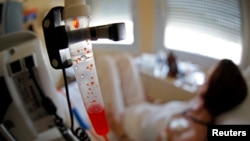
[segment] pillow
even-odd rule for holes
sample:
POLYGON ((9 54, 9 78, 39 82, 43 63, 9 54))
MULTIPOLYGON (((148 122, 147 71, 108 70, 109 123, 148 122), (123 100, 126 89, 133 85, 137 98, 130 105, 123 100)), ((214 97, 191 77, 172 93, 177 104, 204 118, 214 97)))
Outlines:
POLYGON ((121 87, 125 106, 130 106, 136 104, 142 103, 146 101, 143 88, 141 81, 139 70, 137 68, 133 59, 134 59, 132 55, 128 53, 124 52, 125 53, 120 53, 115 56, 115 58, 121 82, 121 87))
POLYGON ((124 109, 124 105, 121 87, 120 80, 117 67, 116 68, 116 64, 112 56, 107 55, 103 55, 96 58, 96 65, 98 77, 102 94, 103 99, 106 111, 108 112, 112 112, 116 118, 119 118, 120 114, 122 114, 122 113, 124 109))

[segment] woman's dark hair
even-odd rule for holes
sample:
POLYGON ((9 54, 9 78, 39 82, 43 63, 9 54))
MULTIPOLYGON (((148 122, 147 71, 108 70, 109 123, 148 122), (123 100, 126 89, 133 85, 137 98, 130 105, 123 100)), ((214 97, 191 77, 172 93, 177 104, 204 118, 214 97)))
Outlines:
POLYGON ((230 110, 240 104, 246 98, 247 94, 247 86, 244 77, 243 77, 241 72, 237 65, 232 62, 233 61, 226 59, 222 59, 224 60, 219 61, 215 69, 211 75, 208 79, 208 87, 206 92, 203 96, 204 100, 204 105, 211 114, 215 117, 221 114, 230 110))

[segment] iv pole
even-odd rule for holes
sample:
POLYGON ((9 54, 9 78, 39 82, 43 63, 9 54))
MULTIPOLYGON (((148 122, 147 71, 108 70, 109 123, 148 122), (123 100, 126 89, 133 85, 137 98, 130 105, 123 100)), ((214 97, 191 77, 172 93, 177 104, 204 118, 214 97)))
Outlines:
MULTIPOLYGON (((125 23, 115 23, 111 24, 92 27, 81 28, 74 30, 67 30, 68 25, 66 25, 64 20, 65 18, 65 14, 67 14, 66 17, 73 15, 65 11, 75 10, 73 11, 77 13, 77 8, 69 7, 71 6, 75 7, 79 7, 71 3, 70 6, 66 8, 60 6, 52 8, 43 20, 42 24, 48 56, 50 61, 51 66, 55 69, 61 69, 64 71, 65 68, 71 67, 73 63, 71 58, 69 58, 65 52, 69 47, 72 44, 80 42, 84 40, 97 40, 101 38, 109 39, 115 41, 123 40, 125 37, 125 23)), ((81 141, 90 140, 84 130, 85 129, 80 129, 81 133, 79 134, 72 130, 73 134, 81 141)), ((75 2, 81 5, 81 4, 85 5, 86 4, 79 1, 81 0, 71 0, 70 2, 75 2)), ((78 21, 73 21, 75 26, 75 27, 79 25, 78 21), (76 26, 75 23, 76 22, 76 26)), ((69 1, 66 0, 65 6, 69 1)), ((70 17, 74 20, 75 20, 75 17, 70 17)), ((84 6, 86 10, 89 8, 84 6)), ((69 99, 69 96, 66 98, 69 99)), ((75 15, 79 16, 78 14, 75 15)), ((67 85, 67 83, 64 84, 67 85)))

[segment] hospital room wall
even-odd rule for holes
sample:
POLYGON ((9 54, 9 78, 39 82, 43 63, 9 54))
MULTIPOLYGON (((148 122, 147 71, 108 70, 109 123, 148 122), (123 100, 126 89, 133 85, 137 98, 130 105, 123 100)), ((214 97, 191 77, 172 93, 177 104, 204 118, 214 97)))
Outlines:
POLYGON ((155 0, 139 0, 138 4, 139 22, 139 43, 140 51, 143 52, 147 52, 149 53, 153 51, 153 42, 154 36, 153 38, 154 28, 154 19, 153 14, 154 16, 154 11, 153 6, 154 2, 153 1, 155 0))

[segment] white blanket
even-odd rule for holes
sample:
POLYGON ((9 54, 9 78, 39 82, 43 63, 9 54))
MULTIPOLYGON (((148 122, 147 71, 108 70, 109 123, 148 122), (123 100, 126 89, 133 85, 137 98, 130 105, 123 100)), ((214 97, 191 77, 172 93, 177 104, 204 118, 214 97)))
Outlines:
POLYGON ((156 141, 157 137, 162 136, 160 137, 166 138, 167 136, 164 131, 165 131, 166 127, 172 116, 178 114, 182 112, 187 108, 189 107, 189 104, 185 102, 176 101, 172 101, 163 105, 158 105, 147 103, 140 104, 131 106, 127 108, 124 115, 123 124, 125 132, 130 139, 134 141, 156 141))

